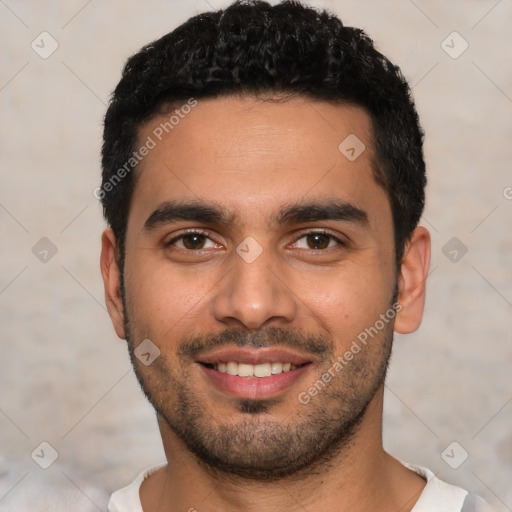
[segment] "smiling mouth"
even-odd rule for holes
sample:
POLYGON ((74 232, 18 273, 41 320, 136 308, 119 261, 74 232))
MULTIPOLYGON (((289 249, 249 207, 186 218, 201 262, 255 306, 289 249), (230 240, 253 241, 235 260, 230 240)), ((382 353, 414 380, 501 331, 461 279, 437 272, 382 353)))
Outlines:
POLYGON ((297 365, 293 364, 289 362, 285 363, 279 362, 265 362, 253 365, 253 364, 240 363, 235 361, 229 361, 227 362, 220 362, 216 364, 210 363, 199 363, 208 368, 212 369, 222 373, 226 373, 230 375, 249 378, 264 378, 289 372, 310 364, 309 362, 297 365))

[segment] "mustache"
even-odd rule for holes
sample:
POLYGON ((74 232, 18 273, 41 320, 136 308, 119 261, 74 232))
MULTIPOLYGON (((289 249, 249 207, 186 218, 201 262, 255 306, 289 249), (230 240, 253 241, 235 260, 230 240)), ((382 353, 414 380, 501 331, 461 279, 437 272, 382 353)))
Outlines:
POLYGON ((249 332, 241 330, 227 330, 219 333, 213 334, 198 335, 184 340, 178 352, 180 358, 195 358, 202 352, 211 350, 233 344, 240 348, 245 347, 255 348, 276 346, 299 350, 313 354, 317 356, 325 356, 333 353, 333 341, 325 336, 314 334, 310 334, 298 331, 292 331, 281 328, 272 327, 264 330, 253 332, 249 332))

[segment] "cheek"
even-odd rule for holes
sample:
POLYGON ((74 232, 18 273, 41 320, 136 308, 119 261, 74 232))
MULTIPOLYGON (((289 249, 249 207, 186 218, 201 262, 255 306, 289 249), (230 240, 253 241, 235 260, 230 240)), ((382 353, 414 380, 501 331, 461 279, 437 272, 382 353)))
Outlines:
POLYGON ((393 278, 377 264, 373 267, 369 266, 359 267, 353 266, 321 276, 309 278, 297 286, 297 295, 305 305, 306 314, 312 315, 315 321, 339 339, 339 343, 349 343, 351 339, 368 327, 374 324, 379 317, 389 309, 393 286, 393 278))
POLYGON ((133 264, 127 273, 126 289, 129 300, 129 313, 132 324, 136 331, 156 340, 165 339, 169 337, 175 337, 186 327, 192 325, 197 326, 204 317, 204 313, 213 284, 204 275, 202 279, 198 279, 191 270, 179 270, 173 269, 168 265, 148 260, 147 262, 137 261, 138 265, 133 264))

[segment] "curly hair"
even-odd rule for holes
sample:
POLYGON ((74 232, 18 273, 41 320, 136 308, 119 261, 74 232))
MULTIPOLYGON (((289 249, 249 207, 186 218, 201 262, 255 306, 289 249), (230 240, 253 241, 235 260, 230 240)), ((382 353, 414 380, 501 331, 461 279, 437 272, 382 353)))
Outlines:
POLYGON ((338 17, 326 11, 304 6, 299 1, 287 0, 274 6, 259 0, 239 0, 222 10, 196 15, 171 32, 144 47, 126 62, 120 81, 113 94, 105 117, 102 153, 102 186, 99 190, 105 218, 115 234, 119 251, 119 266, 123 270, 127 221, 136 178, 135 172, 124 172, 123 177, 112 186, 112 177, 130 161, 135 171, 136 165, 132 158, 140 125, 156 114, 173 108, 191 99, 249 95, 264 99, 297 96, 334 103, 343 102, 363 107, 371 115, 376 159, 373 168, 375 180, 387 191, 393 216, 396 263, 399 268, 405 245, 418 223, 424 208, 426 177, 423 153, 423 134, 408 85, 399 68, 374 48, 373 42, 362 29, 344 26, 338 17))

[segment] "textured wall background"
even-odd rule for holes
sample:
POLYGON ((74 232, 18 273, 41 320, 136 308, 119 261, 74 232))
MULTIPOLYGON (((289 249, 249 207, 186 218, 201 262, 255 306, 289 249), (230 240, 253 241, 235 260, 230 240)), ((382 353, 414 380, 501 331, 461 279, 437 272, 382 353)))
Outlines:
MULTIPOLYGON (((146 403, 133 376, 123 342, 117 339, 105 309, 98 262, 103 219, 92 189, 99 185, 101 126, 109 94, 117 82, 125 59, 142 45, 166 33, 193 14, 227 5, 223 0, 122 1, 76 0, 65 2, 0 0, 0 133, 1 155, 0 224, 1 237, 0 300, 2 318, 0 372, 0 511, 67 510, 105 510, 110 492, 128 483, 141 470, 164 459, 153 411, 146 403), (39 466, 52 462, 52 450, 41 442, 49 443, 59 457, 47 470, 39 466)), ((512 384, 510 379, 512 290, 511 260, 512 248, 512 66, 511 0, 454 0, 450 2, 419 0, 376 1, 335 0, 310 2, 337 12, 347 24, 365 28, 385 54, 398 63, 411 83, 426 134, 426 157, 429 171, 428 204, 423 221, 433 235, 433 257, 425 318, 421 329, 413 335, 397 338, 385 401, 384 444, 390 452, 403 459, 428 466, 442 478, 479 491, 501 510, 512 510, 512 436, 512 384)))

